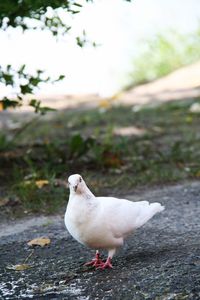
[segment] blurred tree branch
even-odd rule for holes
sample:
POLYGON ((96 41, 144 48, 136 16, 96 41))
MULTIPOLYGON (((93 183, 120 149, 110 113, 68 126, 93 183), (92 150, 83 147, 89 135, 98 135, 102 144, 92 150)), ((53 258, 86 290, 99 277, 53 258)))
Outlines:
MULTIPOLYGON (((68 25, 61 18, 59 13, 60 9, 69 14, 72 15, 79 13, 83 5, 89 2, 93 2, 93 0, 87 0, 81 1, 75 0, 46 0, 48 1, 40 0, 5 0, 0 2, 0 29, 5 31, 11 28, 20 28, 24 31, 29 29, 36 30, 38 29, 43 30, 47 29, 55 36, 66 34, 72 27, 68 25)), ((22 105, 24 96, 27 94, 33 93, 35 89, 39 87, 40 83, 53 82, 64 79, 64 75, 60 75, 56 80, 44 76, 44 72, 41 70, 36 70, 36 75, 31 75, 26 72, 26 66, 22 65, 18 70, 14 70, 10 64, 5 67, 0 66, 0 82, 6 86, 10 86, 16 91, 13 99, 6 97, 0 100, 0 108, 5 109, 22 105)), ((51 108, 41 106, 41 102, 33 98, 28 104, 34 108, 35 112, 44 114, 47 111, 51 108)), ((76 42, 78 46, 82 47, 89 42, 83 29, 83 35, 80 37, 76 37, 76 42)), ((93 47, 97 45, 92 42, 93 47)), ((131 0, 124 0, 129 2, 131 0)))

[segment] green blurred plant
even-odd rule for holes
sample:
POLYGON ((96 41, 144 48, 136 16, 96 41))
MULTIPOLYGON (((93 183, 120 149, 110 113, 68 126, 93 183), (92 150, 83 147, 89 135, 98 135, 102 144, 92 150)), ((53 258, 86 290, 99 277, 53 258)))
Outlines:
POLYGON ((139 54, 133 61, 133 71, 129 73, 128 83, 124 89, 128 89, 133 86, 149 82, 166 75, 171 72, 181 67, 192 63, 200 59, 200 45, 199 41, 200 37, 200 28, 193 33, 185 35, 179 33, 175 31, 171 31, 157 34, 154 38, 146 41, 142 41, 141 50, 140 48, 139 54))
POLYGON ((6 150, 8 150, 12 148, 12 141, 9 140, 6 134, 2 133, 0 133, 0 152, 6 150))
POLYGON ((122 163, 121 158, 120 160, 120 155, 122 151, 122 147, 120 147, 120 143, 114 143, 112 134, 109 134, 109 140, 107 135, 102 139, 98 139, 98 137, 93 137, 85 138, 78 134, 73 136, 72 136, 69 142, 69 158, 72 159, 80 158, 84 158, 84 161, 91 163, 95 163, 97 165, 101 167, 108 167, 112 168, 119 167, 122 163))

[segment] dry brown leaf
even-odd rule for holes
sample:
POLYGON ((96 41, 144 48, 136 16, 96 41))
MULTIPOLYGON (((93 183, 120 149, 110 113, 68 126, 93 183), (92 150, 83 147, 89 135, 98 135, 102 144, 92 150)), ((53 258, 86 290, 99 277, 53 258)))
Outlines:
POLYGON ((27 243, 29 246, 34 246, 38 245, 42 247, 51 243, 51 240, 49 238, 43 237, 39 237, 41 238, 36 238, 32 240, 27 243))
POLYGON ((40 189, 45 185, 48 185, 49 183, 49 181, 47 180, 38 180, 36 181, 35 182, 36 186, 40 189))
POLYGON ((102 99, 99 103, 99 107, 102 108, 106 109, 110 108, 111 105, 109 100, 107 99, 102 99))
POLYGON ((105 166, 109 167, 118 168, 122 166, 123 164, 123 163, 119 156, 116 154, 108 152, 105 152, 104 155, 103 159, 104 161, 105 166))
POLYGON ((0 207, 6 206, 9 202, 9 198, 2 198, 4 199, 0 199, 0 207))
POLYGON ((197 176, 195 177, 200 177, 200 170, 198 171, 197 171, 195 175, 197 176))
POLYGON ((23 271, 31 268, 31 266, 27 264, 18 264, 16 265, 12 265, 7 267, 7 269, 17 271, 23 271))

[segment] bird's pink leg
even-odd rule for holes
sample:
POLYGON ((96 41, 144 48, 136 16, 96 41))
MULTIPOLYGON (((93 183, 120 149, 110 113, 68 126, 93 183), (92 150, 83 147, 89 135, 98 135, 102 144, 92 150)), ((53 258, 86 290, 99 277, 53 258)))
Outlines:
POLYGON ((113 268, 111 261, 114 254, 115 254, 116 250, 115 248, 113 249, 109 249, 108 254, 108 256, 106 262, 101 264, 97 269, 101 269, 103 270, 107 268, 113 268))
POLYGON ((105 263, 100 264, 98 267, 98 269, 101 269, 103 270, 107 268, 110 268, 108 269, 113 268, 111 261, 111 257, 108 257, 105 263))
POLYGON ((103 264, 104 264, 102 260, 100 259, 100 255, 98 249, 96 252, 95 258, 91 261, 88 262, 83 265, 88 266, 98 267, 102 265, 103 264))

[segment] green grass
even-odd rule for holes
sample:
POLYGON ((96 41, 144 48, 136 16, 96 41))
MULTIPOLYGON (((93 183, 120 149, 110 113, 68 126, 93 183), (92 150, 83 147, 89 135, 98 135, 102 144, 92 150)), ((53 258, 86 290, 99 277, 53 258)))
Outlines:
POLYGON ((197 61, 200 60, 200 45, 199 41, 200 37, 200 31, 198 28, 194 33, 185 35, 179 33, 175 31, 171 31, 156 35, 155 37, 148 40, 142 42, 141 45, 140 54, 132 61, 133 67, 133 71, 129 75, 127 79, 128 83, 126 84, 125 89, 127 89, 136 85, 149 82, 161 77, 162 77, 179 68, 197 61))
POLYGON ((161 185, 188 179, 198 179, 200 175, 200 137, 199 132, 200 114, 190 114, 189 107, 194 102, 200 103, 200 99, 185 101, 176 101, 153 107, 145 107, 136 113, 129 107, 113 107, 102 114, 99 109, 83 111, 68 111, 56 113, 51 121, 42 119, 19 134, 14 144, 7 144, 4 137, 0 146, 0 161, 1 165, 0 176, 5 195, 19 198, 19 207, 21 211, 53 213, 57 211, 67 203, 68 193, 66 187, 56 181, 59 179, 66 180, 71 173, 81 173, 88 184, 96 194, 126 195, 130 193, 137 187, 148 187, 154 185, 161 185), (146 134, 139 136, 118 136, 113 133, 115 128, 133 126, 146 129, 146 134), (48 180, 48 184, 39 189, 36 183, 39 180, 48 180))

